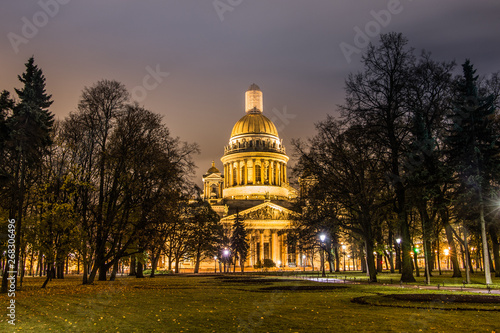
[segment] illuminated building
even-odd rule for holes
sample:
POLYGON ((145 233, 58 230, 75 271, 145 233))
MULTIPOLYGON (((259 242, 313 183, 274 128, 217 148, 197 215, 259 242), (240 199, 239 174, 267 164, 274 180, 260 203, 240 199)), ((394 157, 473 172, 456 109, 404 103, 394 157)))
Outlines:
POLYGON ((228 144, 224 149, 224 154, 221 160, 223 164, 223 174, 216 168, 214 162, 203 178, 204 188, 203 197, 221 217, 221 221, 225 226, 230 227, 234 221, 237 212, 243 220, 248 233, 248 239, 250 246, 250 252, 246 264, 251 266, 266 259, 288 266, 295 266, 301 264, 293 246, 287 246, 285 229, 289 226, 295 213, 291 210, 291 201, 297 197, 297 191, 289 185, 287 174, 287 163, 289 159, 274 123, 263 114, 263 93, 257 85, 252 84, 245 94, 245 114, 233 127, 228 144))

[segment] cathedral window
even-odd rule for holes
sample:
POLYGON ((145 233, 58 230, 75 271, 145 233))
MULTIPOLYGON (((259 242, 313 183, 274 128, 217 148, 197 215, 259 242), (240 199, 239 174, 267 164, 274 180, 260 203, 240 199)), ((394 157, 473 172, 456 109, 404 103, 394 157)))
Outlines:
POLYGON ((255 179, 257 183, 260 183, 261 181, 261 166, 259 165, 255 165, 255 179))

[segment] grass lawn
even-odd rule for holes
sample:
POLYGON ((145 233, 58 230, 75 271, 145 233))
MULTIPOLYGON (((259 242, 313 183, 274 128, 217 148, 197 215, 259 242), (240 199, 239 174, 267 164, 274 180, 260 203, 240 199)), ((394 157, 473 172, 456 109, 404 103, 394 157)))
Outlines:
MULTIPOLYGON (((289 279, 285 277, 255 278, 222 276, 166 276, 142 279, 124 277, 112 282, 98 282, 90 286, 81 285, 81 278, 69 276, 62 281, 52 280, 45 291, 39 288, 44 280, 40 278, 25 278, 24 290, 16 295, 16 326, 8 325, 6 316, 7 296, 1 294, 0 299, 4 313, 0 320, 0 332, 23 331, 48 332, 274 332, 440 332, 500 332, 500 303, 479 306, 480 310, 455 310, 447 304, 418 302, 409 305, 405 302, 376 299, 386 294, 431 293, 430 291, 375 285, 341 285, 289 279), (351 302, 355 298, 373 298, 367 305, 351 302)), ((432 291, 432 293, 447 293, 442 291, 432 291)))

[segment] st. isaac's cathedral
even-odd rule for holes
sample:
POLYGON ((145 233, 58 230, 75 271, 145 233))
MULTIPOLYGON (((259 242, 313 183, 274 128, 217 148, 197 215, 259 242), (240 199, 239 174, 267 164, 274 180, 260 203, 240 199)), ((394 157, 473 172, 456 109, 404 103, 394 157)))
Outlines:
POLYGON ((293 246, 287 246, 285 229, 292 223, 293 216, 297 213, 291 210, 292 202, 297 196, 297 191, 289 185, 287 174, 287 163, 289 159, 275 125, 263 112, 263 93, 256 84, 252 84, 245 94, 245 114, 233 127, 228 144, 224 149, 224 154, 221 159, 223 166, 223 172, 216 168, 214 162, 203 178, 203 199, 209 202, 214 210, 221 216, 221 221, 225 226, 231 227, 238 213, 247 230, 250 249, 245 266, 251 266, 270 258, 277 266, 286 267, 294 267, 300 265, 300 257, 293 246))

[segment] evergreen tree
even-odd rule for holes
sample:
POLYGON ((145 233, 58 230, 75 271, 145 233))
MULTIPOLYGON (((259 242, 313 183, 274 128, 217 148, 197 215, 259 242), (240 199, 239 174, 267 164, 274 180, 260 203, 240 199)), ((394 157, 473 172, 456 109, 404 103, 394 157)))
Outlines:
POLYGON ((21 247, 23 214, 25 201, 29 186, 37 177, 43 156, 47 154, 48 148, 52 143, 51 132, 54 121, 53 115, 48 109, 53 102, 45 89, 46 82, 42 70, 34 64, 34 59, 32 56, 25 65, 27 70, 17 78, 25 85, 20 89, 15 89, 20 101, 14 106, 12 115, 7 119, 6 124, 9 134, 6 144, 8 151, 8 183, 5 189, 9 192, 11 200, 8 204, 9 218, 16 220, 16 234, 15 267, 14 271, 18 271, 19 253, 21 247))
POLYGON ((244 225, 243 220, 239 215, 238 211, 233 223, 232 229, 232 233, 230 241, 230 244, 235 260, 239 260, 240 262, 241 271, 244 272, 244 263, 247 258, 249 249, 249 245, 247 241, 247 232, 244 225))
MULTIPOLYGON (((7 125, 7 121, 9 114, 12 110, 14 106, 14 101, 10 97, 10 93, 5 90, 0 93, 0 157, 1 161, 6 160, 5 150, 7 141, 9 137, 9 129, 7 125)), ((3 183, 7 177, 7 172, 4 164, 0 164, 0 187, 3 183)))
POLYGON ((500 167, 498 139, 493 129, 494 101, 493 96, 482 96, 478 92, 476 71, 468 59, 463 65, 463 77, 459 82, 453 112, 451 117, 452 127, 447 138, 449 162, 457 174, 459 187, 459 200, 464 203, 472 204, 479 219, 479 224, 481 231, 485 276, 487 284, 491 284, 490 266, 488 246, 486 235, 486 224, 484 215, 485 205, 485 199, 489 194, 491 180, 496 179, 500 167))

